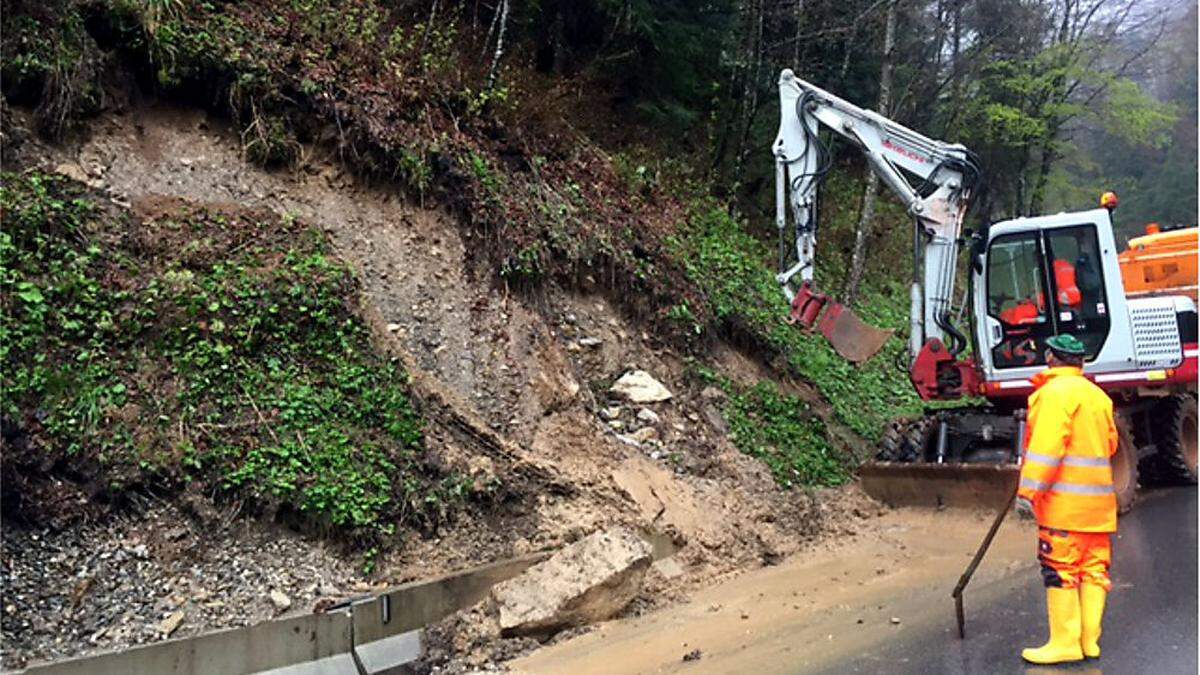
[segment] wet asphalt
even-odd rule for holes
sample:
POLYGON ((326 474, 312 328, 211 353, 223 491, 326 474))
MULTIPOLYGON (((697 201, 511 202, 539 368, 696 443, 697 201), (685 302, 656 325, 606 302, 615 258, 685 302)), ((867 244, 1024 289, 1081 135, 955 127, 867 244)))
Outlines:
POLYGON ((971 588, 966 591, 966 640, 961 640, 946 626, 935 626, 886 645, 838 667, 834 672, 907 674, 960 673, 1106 673, 1110 675, 1150 673, 1157 674, 1198 673, 1197 528, 1197 489, 1177 488, 1143 492, 1133 511, 1120 520, 1118 536, 1114 542, 1113 589, 1106 609, 1100 659, 1053 667, 1027 665, 1018 656, 1022 647, 1042 645, 1047 635, 1043 585, 1035 570, 994 601, 973 605, 971 588))

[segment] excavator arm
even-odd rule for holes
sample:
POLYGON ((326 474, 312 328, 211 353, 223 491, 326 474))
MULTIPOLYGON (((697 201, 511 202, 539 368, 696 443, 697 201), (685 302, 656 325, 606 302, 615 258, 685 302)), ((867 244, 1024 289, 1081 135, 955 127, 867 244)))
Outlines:
POLYGON ((863 361, 880 349, 890 332, 878 331, 859 320, 849 309, 830 301, 814 289, 815 249, 818 231, 817 202, 820 183, 830 169, 831 157, 819 135, 822 126, 845 138, 862 152, 869 166, 906 207, 913 218, 913 272, 910 295, 910 357, 914 368, 922 351, 943 346, 951 359, 965 348, 968 339, 952 324, 951 310, 960 233, 970 200, 982 177, 976 156, 963 146, 930 139, 872 111, 862 109, 795 76, 791 70, 784 70, 779 78, 780 127, 772 148, 776 164, 776 220, 780 238, 780 271, 776 278, 792 306, 790 321, 809 328, 817 327, 845 357, 863 361))

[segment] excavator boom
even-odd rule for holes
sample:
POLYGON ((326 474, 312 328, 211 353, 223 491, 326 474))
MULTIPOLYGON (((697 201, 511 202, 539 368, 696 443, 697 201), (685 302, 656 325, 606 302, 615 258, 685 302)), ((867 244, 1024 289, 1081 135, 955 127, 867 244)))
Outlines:
POLYGON ((820 183, 830 169, 830 155, 819 134, 822 126, 845 138, 863 153, 869 166, 896 195, 914 218, 914 254, 910 309, 910 356, 914 359, 929 339, 941 340, 955 355, 967 345, 964 336, 951 325, 951 308, 960 230, 972 192, 982 174, 968 149, 928 138, 872 111, 862 109, 784 70, 779 78, 780 126, 773 148, 776 164, 776 222, 780 239, 780 271, 776 278, 792 306, 789 322, 819 330, 846 359, 866 361, 880 349, 892 333, 870 327, 845 306, 816 291, 814 284, 815 254, 818 230, 818 194, 820 183))

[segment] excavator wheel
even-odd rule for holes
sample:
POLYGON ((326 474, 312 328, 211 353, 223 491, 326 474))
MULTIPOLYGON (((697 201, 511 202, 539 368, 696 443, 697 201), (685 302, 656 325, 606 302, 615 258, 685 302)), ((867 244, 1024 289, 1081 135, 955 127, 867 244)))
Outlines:
POLYGON ((1178 394, 1160 401, 1150 412, 1150 428, 1148 432, 1158 451, 1141 462, 1148 482, 1156 484, 1183 485, 1193 485, 1197 483, 1197 402, 1195 396, 1188 394, 1178 394))
POLYGON ((879 450, 876 456, 877 461, 910 463, 922 461, 936 428, 936 417, 929 416, 916 419, 908 419, 894 420, 889 424, 879 445, 879 450))
POLYGON ((1119 514, 1123 514, 1132 509, 1137 497, 1139 470, 1136 447, 1129 419, 1119 414, 1116 418, 1116 424, 1119 438, 1117 450, 1112 460, 1113 480, 1113 487, 1116 494, 1119 514))

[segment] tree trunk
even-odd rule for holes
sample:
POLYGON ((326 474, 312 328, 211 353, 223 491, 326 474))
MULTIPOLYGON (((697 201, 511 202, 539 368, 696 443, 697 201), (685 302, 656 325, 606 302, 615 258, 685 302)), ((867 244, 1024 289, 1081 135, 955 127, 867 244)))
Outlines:
MULTIPOLYGON (((746 65, 736 65, 729 69, 729 83, 727 88, 728 108, 722 116, 724 120, 716 139, 715 148, 706 178, 709 173, 718 173, 723 166, 733 138, 736 133, 746 97, 736 95, 739 90, 744 93, 746 80, 748 76, 746 65)), ((744 41, 749 41, 753 26, 753 18, 751 14, 753 0, 743 0, 739 9, 740 27, 746 36, 744 41)))
POLYGON ((951 32, 951 58, 950 63, 951 91, 950 98, 952 102, 950 113, 944 124, 945 132, 948 136, 953 137, 963 102, 962 84, 965 78, 961 68, 962 38, 961 20, 963 0, 953 0, 951 32))
POLYGON ((422 53, 425 51, 430 31, 436 20, 439 2, 438 0, 434 0, 432 4, 427 22, 423 32, 421 45, 420 49, 422 53))
POLYGON ((1015 193, 1011 213, 1015 216, 1019 216, 1026 215, 1025 207, 1026 205, 1026 173, 1029 167, 1031 151, 1029 147, 1026 146, 1021 149, 1021 157, 1017 168, 1014 173, 1015 179, 1015 193))
POLYGON ((804 0, 797 0, 795 6, 795 32, 793 48, 792 62, 789 67, 796 71, 800 72, 801 55, 802 51, 801 40, 801 33, 803 26, 804 0))
POLYGON ((487 90, 493 89, 497 78, 499 65, 504 52, 504 40, 506 31, 509 8, 509 0, 501 0, 501 4, 499 10, 499 22, 496 45, 487 81, 487 90))
POLYGON ((552 39, 553 43, 552 48, 553 52, 552 61, 552 73, 556 75, 563 75, 567 72, 565 19, 561 6, 556 9, 554 22, 552 26, 552 39))
POLYGON ((744 103, 742 123, 734 170, 734 179, 740 183, 745 162, 749 149, 748 144, 753 123, 758 108, 759 76, 762 62, 764 19, 764 0, 758 0, 755 4, 755 21, 747 57, 749 65, 744 84, 743 99, 744 103))
MULTIPOLYGON (((845 304, 850 305, 856 300, 864 271, 865 257, 865 244, 874 215, 879 185, 878 175, 873 170, 868 174, 867 184, 863 195, 862 208, 856 230, 852 261, 844 299, 845 304)), ((898 0, 888 0, 885 29, 883 58, 881 67, 879 96, 877 111, 884 116, 889 115, 891 103, 898 0)))
POLYGON ((1044 205, 1049 176, 1055 162, 1059 157, 1055 144, 1055 140, 1058 132, 1058 126, 1050 126, 1047 132, 1047 137, 1043 147, 1037 179, 1030 199, 1029 216, 1037 216, 1042 212, 1044 205))

